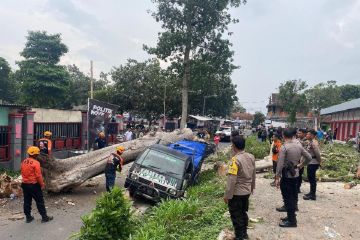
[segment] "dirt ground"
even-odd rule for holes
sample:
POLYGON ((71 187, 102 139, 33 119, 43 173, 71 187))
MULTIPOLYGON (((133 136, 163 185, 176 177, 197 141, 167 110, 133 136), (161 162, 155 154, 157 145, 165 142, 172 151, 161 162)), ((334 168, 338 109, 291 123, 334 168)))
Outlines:
MULTIPOLYGON (((103 174, 86 182, 81 186, 70 193, 52 194, 45 195, 45 204, 49 215, 54 216, 54 220, 45 224, 41 223, 41 217, 38 213, 34 201, 32 207, 35 221, 29 224, 25 223, 24 219, 14 220, 9 220, 14 216, 23 216, 22 211, 22 206, 23 202, 22 198, 12 200, 8 200, 6 204, 0 207, 0 239, 3 240, 11 239, 16 240, 46 240, 50 239, 55 240, 62 240, 67 239, 75 233, 79 231, 82 225, 81 216, 90 212, 95 206, 96 200, 105 190, 105 178, 103 174)), ((116 185, 123 186, 125 177, 131 164, 124 166, 124 171, 116 178, 116 185)), ((150 203, 143 200, 138 200, 134 203, 134 207, 140 211, 146 210, 150 203)))
MULTIPOLYGON (((298 228, 290 229, 282 229, 278 227, 279 219, 286 214, 276 212, 275 208, 282 205, 280 191, 270 186, 271 180, 263 178, 263 174, 257 174, 257 185, 255 193, 251 198, 251 208, 248 216, 252 218, 262 217, 264 222, 255 224, 253 229, 249 230, 250 239, 263 240, 271 240, 284 239, 291 240, 334 239, 360 239, 360 185, 348 190, 344 189, 344 183, 318 183, 318 201, 306 201, 302 200, 303 193, 299 197, 298 228)), ((33 204, 33 211, 36 221, 27 225, 23 219, 13 221, 8 219, 14 216, 22 216, 22 199, 9 200, 5 205, 0 206, 0 239, 12 239, 16 240, 31 239, 40 240, 44 239, 60 240, 67 239, 73 234, 79 231, 82 225, 81 216, 88 213, 94 208, 96 200, 105 189, 105 180, 103 174, 88 181, 71 193, 54 194, 44 196, 49 215, 54 216, 54 221, 42 224, 34 203, 33 204)), ((135 209, 140 212, 145 211, 151 204, 143 200, 137 200, 134 204, 135 209)), ((131 164, 124 166, 121 176, 117 176, 116 185, 123 186, 125 177, 131 164)), ((301 189, 304 193, 308 192, 310 184, 304 183, 301 189)))
POLYGON ((360 239, 360 185, 348 190, 344 188, 344 183, 318 183, 317 201, 303 201, 303 195, 309 191, 309 184, 304 182, 301 189, 303 193, 299 194, 299 212, 297 213, 298 227, 290 229, 283 229, 278 227, 279 219, 285 215, 285 213, 279 213, 274 209, 282 205, 282 200, 280 191, 270 186, 271 180, 263 178, 263 174, 257 174, 257 186, 254 194, 251 198, 252 208, 249 212, 249 217, 253 218, 260 217, 264 219, 263 223, 255 224, 254 229, 249 230, 250 239, 273 240, 279 239, 296 240, 329 239, 360 239))

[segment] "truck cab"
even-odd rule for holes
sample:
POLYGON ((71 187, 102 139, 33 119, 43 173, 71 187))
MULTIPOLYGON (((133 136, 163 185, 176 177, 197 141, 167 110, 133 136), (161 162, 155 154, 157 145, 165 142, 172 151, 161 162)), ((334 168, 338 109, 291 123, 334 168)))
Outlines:
POLYGON ((180 198, 184 196, 187 187, 195 183, 198 177, 202 163, 203 158, 205 157, 207 144, 198 142, 196 142, 196 146, 201 147, 201 149, 196 149, 186 146, 187 142, 191 143, 193 141, 183 141, 184 145, 177 143, 166 146, 156 144, 149 147, 136 159, 131 168, 125 182, 125 188, 127 188, 131 196, 141 196, 153 201, 158 202, 163 198, 180 198))

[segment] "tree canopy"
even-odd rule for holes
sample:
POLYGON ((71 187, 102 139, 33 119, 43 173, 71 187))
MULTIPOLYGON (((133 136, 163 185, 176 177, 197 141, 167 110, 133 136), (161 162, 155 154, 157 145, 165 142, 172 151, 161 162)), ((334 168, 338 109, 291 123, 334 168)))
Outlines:
POLYGON ((307 86, 306 82, 299 79, 300 80, 293 80, 285 81, 287 82, 281 84, 279 88, 279 98, 281 102, 283 109, 289 114, 288 119, 289 123, 294 124, 296 120, 296 113, 299 112, 306 113, 308 112, 308 108, 306 96, 304 93, 304 91, 307 86))
POLYGON ((5 101, 8 102, 12 102, 16 101, 16 94, 15 83, 13 80, 11 68, 7 61, 4 58, 0 57, 0 99, 5 101))
POLYGON ((253 121, 252 126, 255 127, 256 127, 264 122, 266 118, 264 114, 261 112, 255 112, 254 116, 252 117, 254 118, 253 121))
POLYGON ((15 74, 17 80, 20 84, 21 87, 20 102, 26 104, 36 107, 59 107, 57 108, 67 107, 66 94, 69 90, 70 84, 69 75, 64 66, 58 65, 61 56, 65 54, 68 50, 66 46, 61 41, 60 33, 51 35, 44 31, 29 31, 24 49, 20 54, 26 59, 17 63, 20 69, 15 74))
POLYGON ((191 72, 192 59, 195 59, 207 52, 216 52, 211 48, 218 47, 216 43, 226 41, 221 38, 222 34, 229 29, 226 27, 232 22, 237 22, 237 20, 232 18, 229 12, 229 7, 237 7, 241 4, 242 0, 174 0, 170 1, 166 0, 152 0, 156 6, 156 11, 152 13, 157 22, 161 22, 161 26, 164 31, 160 33, 156 47, 149 47, 145 46, 145 48, 150 54, 154 54, 159 58, 168 61, 181 63, 182 69, 181 68, 182 83, 181 87, 182 93, 182 114, 181 127, 185 127, 188 111, 188 96, 191 72))

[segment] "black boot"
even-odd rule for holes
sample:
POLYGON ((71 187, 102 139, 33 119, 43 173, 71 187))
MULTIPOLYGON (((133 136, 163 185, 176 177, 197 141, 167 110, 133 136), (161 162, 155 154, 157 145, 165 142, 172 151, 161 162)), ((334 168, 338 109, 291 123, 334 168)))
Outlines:
POLYGON ((287 228, 288 227, 297 227, 297 222, 295 213, 289 213, 288 211, 287 217, 278 225, 281 227, 287 228))
POLYGON ((314 194, 309 194, 311 195, 306 195, 302 198, 305 200, 314 200, 315 202, 316 198, 316 195, 314 194))
POLYGON ((53 218, 52 216, 46 216, 44 217, 43 217, 41 222, 44 223, 48 222, 54 219, 53 218))
POLYGON ((287 207, 283 206, 279 208, 276 208, 276 211, 281 212, 287 212, 286 208, 287 207))
POLYGON ((286 220, 279 223, 279 226, 285 228, 293 227, 297 227, 297 223, 295 222, 289 221, 287 218, 286 220))
POLYGON ((247 233, 247 228, 246 226, 242 233, 242 239, 247 240, 249 239, 249 237, 247 233))
POLYGON ((26 223, 31 223, 34 219, 34 217, 30 215, 31 216, 26 216, 26 223))

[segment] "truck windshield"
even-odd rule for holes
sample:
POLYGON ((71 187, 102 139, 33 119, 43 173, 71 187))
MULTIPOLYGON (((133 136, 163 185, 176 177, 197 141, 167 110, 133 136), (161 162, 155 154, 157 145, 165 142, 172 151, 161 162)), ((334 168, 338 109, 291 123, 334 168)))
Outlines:
POLYGON ((181 159, 175 157, 175 156, 167 154, 163 152, 151 149, 143 153, 143 157, 140 158, 138 162, 139 164, 145 167, 151 168, 165 174, 173 175, 173 176, 178 178, 182 177, 182 175, 184 171, 185 165, 185 161, 181 159))

